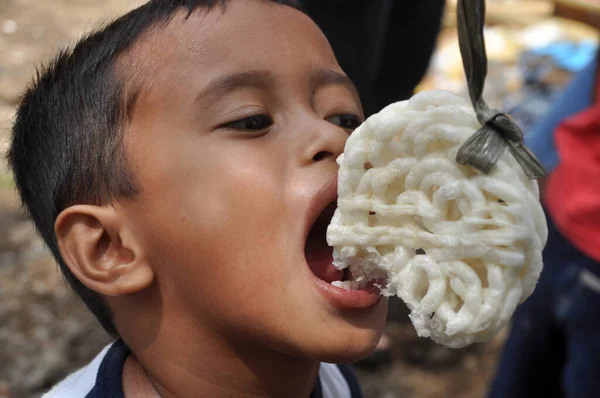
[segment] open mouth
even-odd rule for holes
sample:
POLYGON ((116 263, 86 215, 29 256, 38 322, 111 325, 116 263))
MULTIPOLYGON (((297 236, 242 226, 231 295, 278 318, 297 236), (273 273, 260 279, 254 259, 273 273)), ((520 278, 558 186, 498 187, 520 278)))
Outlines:
POLYGON ((334 202, 325 208, 315 221, 310 230, 306 241, 305 250, 305 256, 309 267, 313 274, 318 278, 329 283, 340 281, 342 282, 349 281, 349 270, 339 270, 333 266, 333 248, 328 245, 326 239, 327 228, 330 223, 336 208, 336 203, 334 202))
POLYGON ((375 279, 370 279, 363 275, 353 275, 349 269, 339 270, 333 264, 333 248, 327 244, 327 230, 337 208, 337 175, 332 175, 330 179, 313 198, 309 206, 305 227, 305 260, 321 292, 337 309, 366 309, 371 308, 381 301, 381 290, 379 281, 375 279))
POLYGON ((326 239, 327 229, 331 221, 337 206, 335 201, 327 206, 316 219, 308 234, 305 247, 305 257, 310 270, 317 278, 330 284, 335 287, 347 290, 366 290, 379 293, 380 289, 376 286, 382 281, 376 280, 371 280, 365 276, 358 276, 356 279, 348 267, 342 270, 336 268, 333 264, 333 248, 328 245, 326 239))

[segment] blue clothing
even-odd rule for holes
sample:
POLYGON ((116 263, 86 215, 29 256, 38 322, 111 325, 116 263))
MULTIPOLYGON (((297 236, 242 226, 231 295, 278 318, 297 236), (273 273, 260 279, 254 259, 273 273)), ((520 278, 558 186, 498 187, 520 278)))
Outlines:
POLYGON ((544 268, 534 293, 515 311, 512 329, 506 344, 489 397, 494 398, 530 398, 534 397, 557 398, 600 398, 600 265, 582 254, 566 240, 549 219, 549 238, 543 254, 544 268))
POLYGON ((598 47, 594 40, 584 40, 580 42, 564 41, 554 42, 546 46, 535 48, 529 51, 529 53, 538 57, 549 57, 555 65, 570 72, 576 72, 582 69, 594 59, 598 49, 598 47))
POLYGON ((558 125, 566 118, 582 111, 589 107, 592 102, 596 78, 596 62, 595 60, 576 75, 561 94, 557 98, 555 102, 551 107, 547 115, 540 120, 534 129, 525 136, 525 143, 532 151, 548 172, 551 171, 558 163, 558 154, 554 142, 554 132, 558 125))
MULTIPOLYGON (((123 341, 119 340, 108 346, 87 366, 79 370, 68 377, 43 396, 43 398, 124 398, 124 393, 122 387, 122 377, 124 365, 130 351, 123 341)), ((362 393, 355 375, 348 365, 337 365, 322 363, 320 369, 317 382, 309 398, 362 398, 362 393)))

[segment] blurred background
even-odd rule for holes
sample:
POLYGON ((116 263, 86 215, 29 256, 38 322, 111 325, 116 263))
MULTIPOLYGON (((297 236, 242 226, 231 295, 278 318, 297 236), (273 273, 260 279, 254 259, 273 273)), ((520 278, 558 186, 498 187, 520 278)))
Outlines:
MULTIPOLYGON (((109 340, 98 324, 66 286, 58 269, 21 213, 4 157, 8 144, 11 119, 20 95, 34 73, 36 64, 53 54, 58 47, 71 43, 85 31, 142 3, 138 0, 0 0, 0 398, 35 397, 72 371, 88 362, 109 340)), ((600 1, 488 0, 486 39, 490 64, 484 97, 490 105, 508 112, 516 119, 526 134, 549 107, 555 97, 571 78, 595 57, 600 19, 600 1)), ((385 398, 404 397, 434 398, 443 397, 480 397, 485 396, 508 331, 503 332, 490 342, 458 350, 447 349, 417 337, 402 304, 396 299, 392 306, 386 332, 391 341, 391 362, 357 368, 367 397, 385 398)), ((456 0, 448 0, 442 26, 428 72, 416 90, 439 88, 466 94, 466 87, 456 35, 455 16, 456 0)))

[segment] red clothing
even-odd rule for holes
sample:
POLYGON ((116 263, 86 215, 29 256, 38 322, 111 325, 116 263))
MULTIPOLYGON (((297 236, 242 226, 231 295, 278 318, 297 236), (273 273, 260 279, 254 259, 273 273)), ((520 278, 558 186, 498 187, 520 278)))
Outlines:
POLYGON ((559 164, 549 177, 545 198, 547 209, 558 228, 567 239, 584 254, 600 263, 600 104, 597 100, 591 107, 565 120, 557 129, 555 133, 555 142, 559 156, 559 164))

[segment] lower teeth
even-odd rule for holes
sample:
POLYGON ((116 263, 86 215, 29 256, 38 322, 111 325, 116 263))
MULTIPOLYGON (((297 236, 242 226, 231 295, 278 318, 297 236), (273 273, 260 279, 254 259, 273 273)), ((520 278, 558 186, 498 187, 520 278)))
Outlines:
POLYGON ((342 288, 343 286, 343 282, 341 281, 334 281, 330 283, 332 284, 330 285, 336 286, 334 287, 342 288))
POLYGON ((363 288, 366 284, 368 280, 364 279, 360 281, 335 281, 331 282, 331 285, 340 288, 347 290, 359 290, 363 288))

